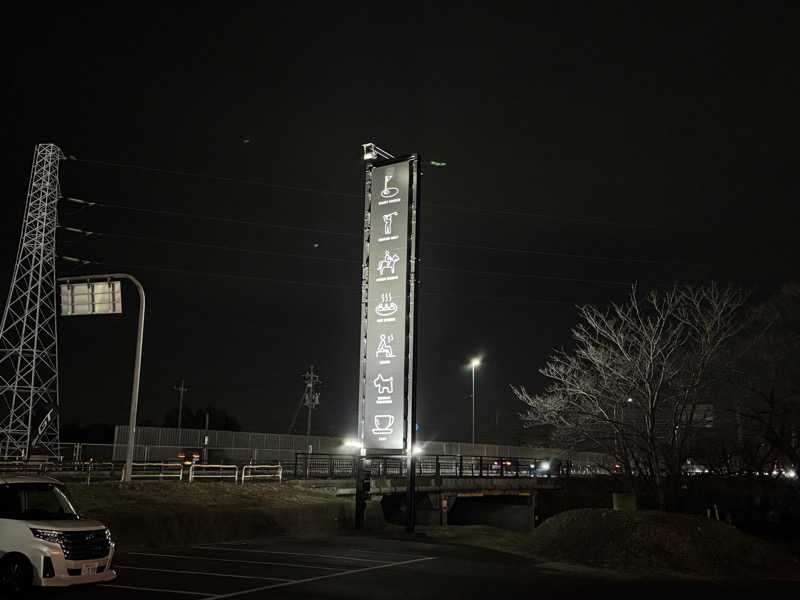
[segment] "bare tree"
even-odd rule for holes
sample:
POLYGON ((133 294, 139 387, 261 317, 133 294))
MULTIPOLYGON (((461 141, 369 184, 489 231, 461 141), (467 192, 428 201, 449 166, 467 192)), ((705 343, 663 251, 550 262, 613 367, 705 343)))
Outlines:
POLYGON ((589 443, 614 458, 631 484, 637 478, 651 485, 662 509, 666 507, 669 482, 677 485, 686 460, 699 406, 707 402, 706 391, 721 373, 726 345, 743 327, 739 313, 748 295, 740 289, 712 284, 702 287, 683 286, 639 296, 634 287, 627 302, 604 309, 591 306, 578 307, 581 323, 572 331, 575 347, 572 352, 561 351, 552 356, 541 371, 551 382, 543 394, 530 394, 523 386, 511 387, 516 396, 528 406, 522 418, 527 424, 550 424, 557 439, 571 441, 573 446, 589 443))
POLYGON ((734 411, 742 426, 756 431, 760 439, 761 456, 800 467, 800 283, 784 284, 780 291, 753 311, 749 324, 748 335, 740 345, 742 349, 735 358, 732 381, 735 388, 733 396, 736 400, 734 411))

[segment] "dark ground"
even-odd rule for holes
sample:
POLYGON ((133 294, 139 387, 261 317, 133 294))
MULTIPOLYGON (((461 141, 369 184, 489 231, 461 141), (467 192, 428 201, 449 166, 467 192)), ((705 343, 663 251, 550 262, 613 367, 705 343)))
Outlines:
POLYGON ((534 597, 564 599, 594 597, 641 598, 644 593, 650 598, 751 598, 755 595, 791 597, 800 589, 800 581, 729 580, 721 581, 639 579, 623 580, 611 572, 563 565, 535 563, 520 557, 487 549, 462 546, 411 536, 406 539, 391 539, 384 534, 354 535, 312 538, 271 538, 236 544, 220 544, 178 549, 120 553, 116 560, 119 577, 112 585, 53 591, 37 591, 30 596, 37 599, 136 600, 147 598, 170 600, 191 598, 255 600, 265 598, 436 598, 534 597))

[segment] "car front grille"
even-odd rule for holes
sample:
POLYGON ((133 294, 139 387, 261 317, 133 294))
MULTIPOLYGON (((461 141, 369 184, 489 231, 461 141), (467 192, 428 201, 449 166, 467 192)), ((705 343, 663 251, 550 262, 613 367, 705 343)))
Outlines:
POLYGON ((70 531, 61 533, 60 540, 65 559, 70 560, 86 560, 102 558, 106 557, 109 553, 110 547, 110 540, 105 530, 93 530, 91 531, 70 531))

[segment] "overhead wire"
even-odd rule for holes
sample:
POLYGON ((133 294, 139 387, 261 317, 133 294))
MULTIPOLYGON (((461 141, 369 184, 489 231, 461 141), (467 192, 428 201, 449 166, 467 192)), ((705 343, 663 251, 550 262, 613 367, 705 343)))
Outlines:
MULTIPOLYGON (((312 287, 322 287, 332 289, 340 289, 355 292, 359 291, 361 287, 359 284, 347 285, 322 282, 313 282, 298 280, 291 280, 252 275, 214 272, 181 268, 163 267, 152 265, 134 264, 84 259, 69 256, 57 255, 59 259, 82 266, 87 265, 97 265, 109 267, 120 267, 153 271, 191 275, 205 277, 264 282, 312 287)), ((580 302, 557 299, 550 299, 523 297, 482 295, 465 294, 421 289, 420 293, 424 295, 450 297, 483 301, 525 304, 556 304, 576 306, 580 302)))
POLYGON ((192 219, 223 222, 234 224, 262 227, 339 236, 355 237, 360 238, 360 234, 314 228, 269 223, 224 217, 158 209, 93 202, 71 197, 61 197, 65 201, 86 205, 90 207, 98 207, 123 210, 192 219))
POLYGON ((59 255, 58 258, 70 262, 75 262, 85 265, 99 265, 113 267, 122 267, 163 272, 191 274, 230 279, 249 280, 315 287, 336 288, 357 291, 360 286, 350 286, 339 284, 298 280, 291 280, 258 276, 195 270, 189 269, 169 267, 162 267, 153 265, 133 264, 102 261, 59 255))
POLYGON ((169 244, 191 247, 196 247, 208 249, 260 255, 267 255, 282 256, 292 258, 356 264, 360 264, 361 261, 321 255, 309 255, 267 250, 246 248, 234 246, 177 240, 130 234, 89 231, 66 226, 59 226, 60 229, 87 237, 104 237, 135 240, 149 242, 169 244))
POLYGON ((153 167, 124 163, 80 158, 69 156, 70 160, 86 163, 121 168, 130 168, 145 171, 212 180, 258 186, 289 191, 294 191, 320 194, 329 196, 352 197, 358 198, 360 195, 350 192, 342 192, 330 190, 325 190, 301 186, 271 183, 258 180, 236 178, 223 176, 153 167))
MULTIPOLYGON (((270 255, 309 260, 317 260, 361 265, 361 261, 336 257, 318 256, 246 248, 224 245, 220 245, 159 238, 147 236, 89 231, 66 226, 59 226, 60 229, 87 237, 107 237, 177 245, 183 246, 261 255, 270 255)), ((422 268, 426 270, 443 272, 490 276, 517 279, 534 279, 603 285, 615 285, 630 286, 632 282, 626 282, 613 280, 591 279, 536 273, 519 273, 488 270, 474 270, 423 264, 422 268)))
POLYGON ((586 283, 604 285, 615 285, 630 286, 633 282, 628 282, 612 280, 591 279, 571 277, 565 277, 553 275, 536 273, 519 273, 484 270, 474 270, 424 265, 422 269, 443 272, 454 272, 473 275, 484 275, 516 279, 534 279, 580 283, 586 283))
MULTIPOLYGON (((204 173, 186 171, 139 165, 128 163, 78 158, 74 156, 68 156, 70 160, 90 164, 94 164, 119 168, 127 168, 149 172, 160 173, 171 175, 205 179, 265 187, 273 189, 318 194, 324 196, 334 196, 350 198, 362 198, 361 194, 314 188, 297 185, 271 183, 258 180, 221 176, 204 173)), ((465 212, 537 219, 559 220, 580 223, 598 224, 630 228, 655 229, 656 225, 649 223, 626 222, 595 217, 568 215, 560 215, 549 213, 520 211, 508 209, 489 209, 433 202, 426 202, 424 207, 445 210, 454 210, 465 212)))
MULTIPOLYGON (((361 234, 323 229, 284 225, 209 215, 200 215, 193 213, 181 212, 88 201, 72 197, 63 197, 62 200, 94 207, 124 210, 199 220, 216 221, 244 225, 340 236, 347 237, 362 238, 361 234)), ((680 264, 700 264, 677 261, 667 261, 634 257, 612 257, 601 255, 592 255, 576 253, 568 253, 549 250, 512 248, 495 246, 489 246, 423 239, 423 245, 450 247, 488 251, 581 259, 590 261, 673 265, 680 264)))
POLYGON ((426 245, 470 249, 489 251, 520 254, 527 254, 568 258, 574 258, 604 262, 614 262, 635 263, 669 265, 703 265, 700 263, 692 263, 680 261, 665 261, 661 260, 632 257, 613 257, 601 255, 590 255, 575 253, 570 253, 547 250, 513 248, 449 242, 444 242, 432 240, 424 241, 426 245))

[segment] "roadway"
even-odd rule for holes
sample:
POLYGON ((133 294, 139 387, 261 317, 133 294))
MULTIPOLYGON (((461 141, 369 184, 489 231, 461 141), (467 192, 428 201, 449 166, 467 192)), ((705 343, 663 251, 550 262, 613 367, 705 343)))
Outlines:
POLYGON ((649 600, 657 598, 751 598, 761 595, 781 594, 791 598, 799 583, 775 582, 743 582, 717 583, 682 581, 627 581, 582 570, 554 570, 512 555, 485 549, 412 539, 396 540, 378 535, 352 535, 318 538, 276 538, 169 549, 122 551, 116 557, 117 580, 110 584, 33 592, 30 597, 39 600, 218 600, 226 599, 249 600, 292 598, 355 599, 446 598, 532 598, 583 599, 593 597, 641 598, 645 593, 649 600))

